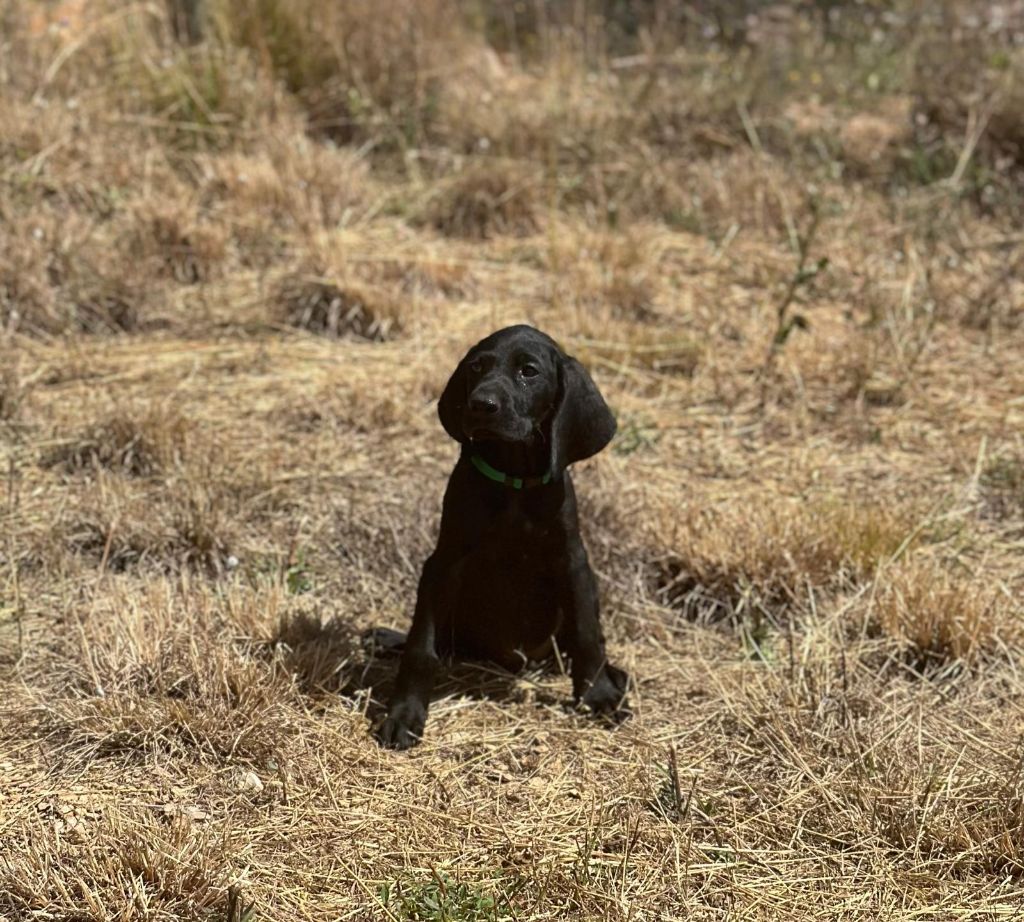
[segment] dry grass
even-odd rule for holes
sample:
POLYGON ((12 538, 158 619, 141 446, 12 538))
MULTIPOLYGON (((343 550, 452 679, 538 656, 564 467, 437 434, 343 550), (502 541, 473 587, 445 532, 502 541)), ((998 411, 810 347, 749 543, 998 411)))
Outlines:
POLYGON ((342 285, 336 283, 317 265, 308 270, 289 273, 280 279, 273 294, 272 311, 280 323, 313 333, 335 338, 349 336, 371 341, 382 341, 397 331, 396 317, 398 313, 392 293, 358 281, 342 285))
POLYGON ((70 472, 103 468, 138 476, 151 476, 164 471, 180 463, 186 447, 188 424, 186 419, 168 406, 153 406, 138 414, 128 409, 116 409, 104 418, 90 425, 67 440, 60 440, 46 452, 42 462, 45 466, 59 465, 70 472))
POLYGON ((999 587, 951 575, 948 571, 933 565, 918 565, 902 568, 891 575, 875 600, 874 622, 879 631, 897 640, 921 668, 957 661, 974 662, 983 654, 997 652, 1000 645, 1019 645, 1019 626, 1012 617, 1013 607, 999 587))
POLYGON ((155 209, 149 213, 148 209, 136 217, 135 224, 125 245, 126 256, 141 263, 151 276, 166 277, 183 284, 194 284, 209 280, 226 256, 224 234, 218 230, 203 226, 189 215, 180 213, 177 209, 155 209))
POLYGON ((271 221, 279 230, 299 228, 311 232, 321 228, 333 228, 354 221, 373 200, 374 185, 364 158, 352 151, 314 143, 298 134, 292 137, 274 137, 263 150, 249 154, 232 152, 208 156, 203 164, 209 176, 202 198, 209 207, 222 203, 238 227, 244 228, 256 221, 271 221))
POLYGON ((658 592, 668 606, 677 607, 692 618, 714 621, 726 616, 742 619, 746 612, 800 611, 803 596, 821 590, 849 588, 874 577, 878 569, 906 550, 914 537, 911 517, 891 509, 861 505, 816 502, 805 500, 781 503, 761 502, 757 507, 743 510, 730 508, 717 515, 712 510, 675 510, 662 530, 672 530, 662 541, 667 547, 655 564, 658 592))
POLYGON ((36 552, 27 559, 42 567, 59 567, 69 555, 73 565, 81 561, 118 571, 129 569, 175 570, 186 566, 217 574, 229 568, 236 530, 234 525, 241 504, 220 484, 207 484, 197 477, 174 479, 168 486, 149 489, 136 489, 120 480, 101 477, 93 490, 69 503, 29 548, 36 552))
POLYGON ((0 919, 680 919, 1014 919, 1024 899, 1024 783, 1021 769, 1024 488, 1019 86, 1020 4, 835 4, 832 16, 736 3, 463 4, 206 2, 197 21, 171 15, 190 5, 7 1, 0 18, 0 919), (440 686, 423 746, 402 756, 380 750, 370 737, 396 663, 358 639, 366 628, 407 626, 419 568, 431 547, 453 449, 436 421, 435 401, 464 348, 497 326, 527 320, 545 328, 591 368, 621 423, 612 448, 577 472, 584 531, 599 578, 611 653, 635 678, 633 720, 610 730, 568 708, 568 682, 554 668, 515 676, 462 665, 440 686))
POLYGON ((527 236, 537 231, 539 226, 539 179, 533 172, 499 160, 484 159, 462 171, 433 190, 427 203, 423 206, 421 220, 446 235, 471 239, 485 239, 498 235, 514 235, 527 236))
POLYGON ((27 396, 27 389, 24 383, 20 358, 14 351, 3 350, 0 354, 0 366, 2 370, 0 374, 0 422, 7 424, 16 423, 21 415, 27 396))

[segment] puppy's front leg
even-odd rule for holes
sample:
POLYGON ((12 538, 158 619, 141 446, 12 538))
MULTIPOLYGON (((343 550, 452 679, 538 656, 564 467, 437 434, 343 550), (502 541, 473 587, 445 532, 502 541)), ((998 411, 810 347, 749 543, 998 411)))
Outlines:
POLYGON ((584 551, 581 547, 573 556, 563 593, 562 605, 564 620, 559 637, 571 660, 571 674, 575 700, 581 701, 596 713, 611 713, 628 714, 628 706, 625 699, 628 686, 628 674, 607 662, 604 637, 600 626, 597 584, 584 551))
POLYGON ((411 628, 402 654, 395 685, 386 717, 377 732, 378 741, 388 748, 405 749, 415 745, 422 736, 439 661, 435 642, 436 632, 435 612, 438 587, 436 562, 431 558, 425 563, 419 584, 416 607, 411 628))

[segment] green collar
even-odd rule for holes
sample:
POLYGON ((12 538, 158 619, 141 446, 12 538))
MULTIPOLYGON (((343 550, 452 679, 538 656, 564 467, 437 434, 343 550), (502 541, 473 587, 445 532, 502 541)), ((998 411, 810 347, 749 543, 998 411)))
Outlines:
POLYGON ((529 477, 523 478, 510 476, 492 467, 480 455, 474 454, 470 458, 472 465, 486 477, 491 480, 517 490, 549 484, 553 478, 550 471, 541 477, 529 477))

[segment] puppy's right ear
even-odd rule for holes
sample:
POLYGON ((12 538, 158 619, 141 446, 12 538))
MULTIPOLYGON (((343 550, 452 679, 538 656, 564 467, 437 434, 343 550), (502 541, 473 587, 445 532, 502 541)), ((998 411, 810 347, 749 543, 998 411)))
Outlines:
POLYGON ((463 430, 463 419, 467 397, 467 389, 465 369, 465 360, 458 365, 450 378, 438 402, 438 414, 443 427, 452 439, 461 443, 465 443, 467 438, 463 430))

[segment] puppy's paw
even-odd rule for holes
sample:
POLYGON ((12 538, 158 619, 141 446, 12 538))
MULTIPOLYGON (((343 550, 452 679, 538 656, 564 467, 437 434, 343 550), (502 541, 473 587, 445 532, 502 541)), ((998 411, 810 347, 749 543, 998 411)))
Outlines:
POLYGON ((378 729, 376 734, 378 742, 384 747, 397 750, 405 750, 417 744, 422 737, 426 718, 426 709, 416 701, 403 701, 397 703, 390 708, 387 716, 378 729))
POLYGON ((629 682, 628 675, 622 670, 607 663, 581 697, 581 702, 595 714, 607 716, 617 720, 626 719, 631 713, 626 698, 629 682))

